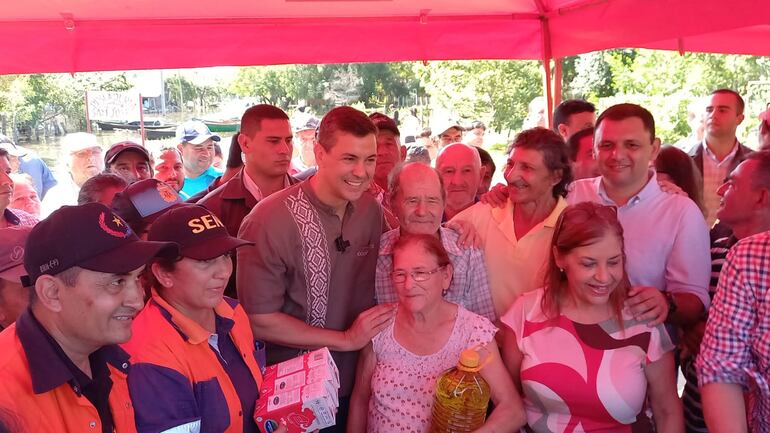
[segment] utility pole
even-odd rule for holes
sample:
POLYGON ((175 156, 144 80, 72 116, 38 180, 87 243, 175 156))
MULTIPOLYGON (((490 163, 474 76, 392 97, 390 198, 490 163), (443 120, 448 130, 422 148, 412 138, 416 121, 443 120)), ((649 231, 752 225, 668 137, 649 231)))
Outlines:
POLYGON ((165 85, 163 75, 163 71, 161 68, 160 72, 161 92, 160 97, 161 95, 161 110, 162 116, 166 116, 166 106, 165 89, 165 85))

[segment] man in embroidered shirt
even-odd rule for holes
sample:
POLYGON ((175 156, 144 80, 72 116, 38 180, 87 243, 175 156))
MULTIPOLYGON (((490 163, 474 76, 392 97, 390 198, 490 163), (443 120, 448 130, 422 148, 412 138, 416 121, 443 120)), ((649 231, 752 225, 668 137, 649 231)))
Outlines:
POLYGON ((660 323, 667 319, 676 325, 685 326, 695 323, 709 306, 708 287, 710 262, 709 251, 709 235, 702 215, 694 202, 685 196, 665 193, 659 187, 655 173, 649 167, 660 149, 660 141, 655 136, 655 126, 652 114, 642 107, 634 104, 618 104, 606 110, 598 117, 594 141, 596 157, 601 177, 575 180, 567 197, 568 204, 589 201, 618 207, 618 217, 624 229, 625 251, 628 258, 627 271, 633 287, 626 304, 638 320, 660 323))
POLYGON ((375 288, 378 303, 390 303, 399 301, 391 280, 392 264, 392 247, 399 238, 401 233, 430 234, 438 236, 449 254, 453 269, 453 278, 445 298, 450 301, 462 305, 468 310, 494 321, 496 318, 489 288, 483 252, 475 248, 461 249, 457 243, 459 235, 457 231, 441 226, 445 195, 440 177, 435 169, 418 162, 398 167, 393 173, 391 183, 391 206, 400 223, 400 228, 394 229, 384 234, 380 243, 375 288))
POLYGON ((146 263, 154 256, 176 257, 179 251, 173 243, 141 241, 122 220, 101 204, 93 203, 81 206, 64 206, 34 227, 28 236, 24 253, 24 266, 28 276, 24 285, 32 287, 29 307, 13 325, 0 335, 0 406, 14 415, 21 432, 135 432, 132 410, 125 377, 129 367, 127 354, 116 345, 130 339, 132 320, 142 307, 144 293, 138 278, 146 263))
MULTIPOLYGON (((238 141, 245 159, 243 168, 231 179, 207 195, 198 202, 206 207, 219 217, 231 235, 237 234, 244 219, 256 204, 264 198, 298 182, 287 174, 291 158, 293 137, 288 116, 282 109, 271 105, 262 104, 250 107, 243 113, 238 141)), ((233 261, 234 270, 225 292, 225 296, 236 297, 235 280, 237 273, 237 262, 233 261)))
POLYGON ((703 201, 707 211, 707 224, 710 228, 716 220, 716 212, 719 206, 720 199, 716 192, 718 188, 729 173, 753 151, 737 141, 736 134, 737 127, 743 122, 745 104, 743 98, 735 91, 728 89, 719 89, 712 92, 706 107, 706 120, 705 135, 703 141, 692 150, 691 155, 703 176, 703 201))
MULTIPOLYGON (((731 236, 717 239, 712 242, 711 254, 712 260, 712 271, 709 291, 710 297, 714 296, 727 254, 739 240, 765 231, 770 230, 770 158, 770 151, 752 153, 730 174, 725 182, 718 190, 721 200, 717 215, 721 223, 731 230, 731 236)), ((706 324, 707 317, 703 317, 699 322, 685 330, 683 341, 686 351, 683 352, 682 371, 687 382, 682 396, 687 432, 708 432, 703 416, 695 364, 695 356, 699 353, 706 324)))
POLYGON ((238 237, 256 243, 238 250, 237 288, 240 301, 250 318, 255 338, 267 341, 268 364, 283 361, 298 355, 301 350, 328 346, 340 370, 340 407, 337 418, 337 431, 344 431, 350 394, 354 380, 358 351, 389 323, 395 312, 393 304, 374 306, 374 283, 377 252, 383 225, 382 209, 371 195, 364 194, 372 180, 376 158, 376 127, 365 114, 350 107, 337 107, 321 120, 315 150, 318 172, 308 180, 273 194, 256 205, 243 222, 238 237))

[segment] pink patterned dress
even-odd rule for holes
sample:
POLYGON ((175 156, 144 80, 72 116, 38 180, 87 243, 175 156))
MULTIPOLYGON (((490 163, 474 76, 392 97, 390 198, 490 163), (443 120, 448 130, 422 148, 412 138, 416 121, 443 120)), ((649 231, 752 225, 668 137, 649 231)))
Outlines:
POLYGON ((497 329, 488 319, 470 312, 459 305, 452 332, 443 348, 434 354, 423 356, 412 353, 399 344, 394 337, 392 324, 377 335, 372 342, 377 361, 371 382, 372 391, 369 406, 367 433, 390 433, 397 432, 422 433, 427 431, 429 427, 437 377, 446 370, 457 365, 462 350, 492 342, 497 329))
POLYGON ((647 383, 644 370, 646 365, 657 360, 674 347, 663 325, 650 328, 645 324, 624 316, 624 330, 620 329, 615 319, 595 324, 583 324, 574 322, 563 315, 551 320, 546 319, 541 308, 543 288, 521 296, 500 320, 515 332, 517 344, 523 356, 520 372, 529 431, 540 433, 565 433, 590 432, 615 433, 645 431, 648 420, 644 415, 640 416, 646 397, 647 383))

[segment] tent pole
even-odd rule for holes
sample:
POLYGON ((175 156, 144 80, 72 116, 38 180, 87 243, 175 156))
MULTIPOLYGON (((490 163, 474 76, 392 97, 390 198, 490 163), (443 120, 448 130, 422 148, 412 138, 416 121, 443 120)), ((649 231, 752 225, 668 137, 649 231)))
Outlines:
POLYGON ((546 108, 545 106, 546 116, 546 121, 547 119, 546 127, 550 128, 552 124, 553 102, 552 86, 551 83, 550 59, 543 59, 542 63, 544 70, 544 77, 543 75, 546 104, 546 108))
POLYGON ((547 127, 551 128, 554 105, 552 87, 551 64, 552 53, 551 52, 551 35, 550 35, 548 18, 542 15, 541 20, 543 42, 543 57, 542 62, 544 70, 544 74, 546 103, 547 127))
POLYGON ((562 94, 563 62, 563 58, 554 59, 554 108, 559 105, 562 100, 562 94))
POLYGON ((89 109, 88 100, 88 91, 85 91, 84 101, 85 103, 85 108, 86 124, 87 133, 92 133, 92 129, 91 124, 89 109))

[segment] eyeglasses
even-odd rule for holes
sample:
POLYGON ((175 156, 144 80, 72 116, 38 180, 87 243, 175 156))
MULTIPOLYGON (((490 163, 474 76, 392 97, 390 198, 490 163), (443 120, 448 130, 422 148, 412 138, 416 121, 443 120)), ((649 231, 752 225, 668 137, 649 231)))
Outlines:
POLYGON ((404 271, 396 271, 391 273, 391 277, 394 284, 401 284, 405 283, 408 275, 416 282, 422 282, 426 281, 431 278, 431 276, 446 267, 444 265, 436 268, 436 269, 429 271, 412 271, 408 272, 404 271))

